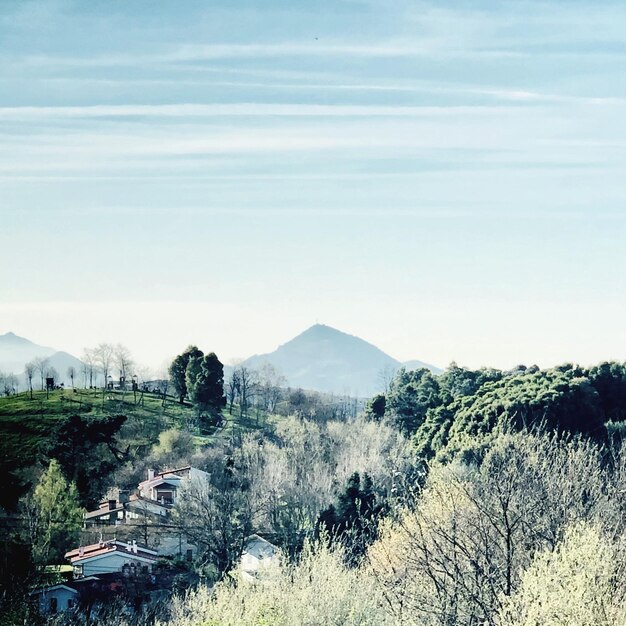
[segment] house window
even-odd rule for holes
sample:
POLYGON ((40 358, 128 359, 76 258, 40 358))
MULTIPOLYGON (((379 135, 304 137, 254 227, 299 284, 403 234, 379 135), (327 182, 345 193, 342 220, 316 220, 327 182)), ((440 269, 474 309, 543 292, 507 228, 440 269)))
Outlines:
POLYGON ((193 553, 192 549, 187 549, 186 554, 186 560, 188 561, 192 561, 193 557, 193 553))
POLYGON ((69 598, 67 601, 67 608, 70 609, 72 608, 74 604, 73 599, 69 598))
POLYGON ((54 614, 57 613, 58 607, 58 600, 56 597, 52 597, 51 596, 49 605, 50 613, 54 614))

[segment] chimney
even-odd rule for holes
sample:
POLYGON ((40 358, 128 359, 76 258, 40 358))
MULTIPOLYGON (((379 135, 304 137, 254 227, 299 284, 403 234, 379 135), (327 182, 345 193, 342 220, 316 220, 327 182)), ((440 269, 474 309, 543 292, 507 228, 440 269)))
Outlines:
POLYGON ((109 499, 108 502, 108 509, 109 511, 113 511, 116 507, 116 499, 109 499))
POLYGON ((148 476, 148 480, 152 480, 155 476, 155 470, 153 469, 149 469, 147 470, 148 476))
POLYGON ((133 540, 131 550, 134 554, 137 554, 137 545, 136 540, 133 540))

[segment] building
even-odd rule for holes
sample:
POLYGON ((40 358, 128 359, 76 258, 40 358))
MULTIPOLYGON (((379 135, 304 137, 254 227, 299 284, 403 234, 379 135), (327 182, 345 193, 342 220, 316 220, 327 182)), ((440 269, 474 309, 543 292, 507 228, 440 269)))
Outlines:
POLYGON ((280 554, 278 547, 256 534, 247 537, 240 560, 240 564, 239 568, 242 579, 247 582, 257 582, 270 573, 272 569, 279 565, 280 554))
POLYGON ((138 546, 135 542, 129 544, 116 540, 112 540, 78 548, 69 552, 65 556, 70 562, 74 570, 74 577, 79 578, 104 574, 121 573, 125 576, 135 576, 139 574, 149 574, 153 572, 159 557, 157 551, 138 546))
POLYGON ((148 470, 148 479, 138 484, 138 491, 140 496, 148 500, 155 501, 165 505, 175 505, 178 492, 187 481, 200 479, 207 480, 210 476, 205 472, 187 465, 186 467, 165 471, 160 473, 156 473, 151 469, 148 470))
POLYGON ((79 594, 77 590, 68 584, 57 584, 47 587, 43 587, 32 591, 29 595, 37 601, 40 614, 54 614, 68 610, 76 606, 79 594))
POLYGON ((147 479, 138 484, 136 493, 129 495, 127 491, 115 489, 99 504, 99 508, 85 514, 85 527, 103 525, 116 525, 139 520, 150 519, 154 521, 158 521, 168 517, 182 487, 190 480, 208 480, 209 476, 206 472, 189 466, 176 469, 168 470, 158 473, 150 468, 147 479))

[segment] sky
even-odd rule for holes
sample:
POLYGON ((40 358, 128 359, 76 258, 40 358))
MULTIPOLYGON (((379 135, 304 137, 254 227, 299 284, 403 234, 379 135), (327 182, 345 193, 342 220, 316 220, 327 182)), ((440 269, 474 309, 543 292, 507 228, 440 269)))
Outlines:
POLYGON ((374 0, 289 0, 135 1, 4 0, 0 5, 0 262, 5 274, 0 286, 0 328, 76 354, 102 341, 124 342, 140 361, 156 367, 191 343, 216 352, 224 362, 271 350, 318 321, 367 339, 397 359, 507 368, 522 363, 549 366, 568 361, 589 364, 626 357, 626 4, 617 1, 517 2, 374 0))

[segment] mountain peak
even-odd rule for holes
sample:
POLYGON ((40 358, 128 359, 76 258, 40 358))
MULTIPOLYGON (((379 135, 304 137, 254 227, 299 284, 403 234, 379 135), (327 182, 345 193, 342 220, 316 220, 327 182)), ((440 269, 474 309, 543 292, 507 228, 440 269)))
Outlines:
POLYGON ((10 331, 0 336, 0 340, 6 343, 17 344, 22 344, 35 345, 31 341, 23 337, 16 335, 14 332, 10 331))

